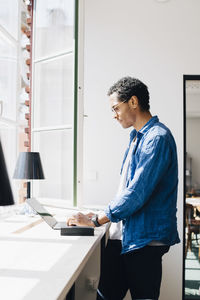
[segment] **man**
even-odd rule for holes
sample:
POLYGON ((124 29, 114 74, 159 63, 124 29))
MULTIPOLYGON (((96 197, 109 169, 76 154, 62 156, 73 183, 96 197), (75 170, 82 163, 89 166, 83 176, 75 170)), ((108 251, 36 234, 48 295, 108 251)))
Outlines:
POLYGON ((162 256, 168 251, 170 246, 180 242, 177 230, 176 209, 178 177, 177 155, 175 141, 170 131, 164 124, 160 123, 157 116, 152 117, 149 108, 149 94, 147 86, 139 80, 131 77, 124 77, 112 86, 108 92, 111 108, 114 114, 114 118, 125 128, 133 127, 128 148, 125 154, 122 166, 119 190, 115 198, 110 202, 103 215, 90 217, 90 216, 79 213, 71 218, 67 221, 69 225, 78 225, 99 226, 110 221, 115 223, 123 221, 122 240, 122 249, 120 257, 117 253, 119 250, 112 246, 111 255, 107 254, 109 258, 114 257, 119 264, 117 267, 122 272, 120 280, 116 281, 112 284, 112 276, 104 290, 105 282, 110 279, 103 280, 107 273, 113 274, 109 267, 100 280, 100 294, 102 299, 113 300, 123 299, 126 293, 127 289, 130 289, 132 299, 152 299, 156 300, 159 298, 162 270, 162 256), (116 249, 116 254, 112 254, 116 249))

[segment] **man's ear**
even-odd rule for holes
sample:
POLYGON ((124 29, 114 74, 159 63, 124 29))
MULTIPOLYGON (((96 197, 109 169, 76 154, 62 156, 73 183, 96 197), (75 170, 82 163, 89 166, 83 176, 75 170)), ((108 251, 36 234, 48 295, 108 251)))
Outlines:
POLYGON ((130 100, 131 100, 130 103, 131 101, 131 105, 135 110, 138 106, 138 100, 137 96, 132 96, 130 100))

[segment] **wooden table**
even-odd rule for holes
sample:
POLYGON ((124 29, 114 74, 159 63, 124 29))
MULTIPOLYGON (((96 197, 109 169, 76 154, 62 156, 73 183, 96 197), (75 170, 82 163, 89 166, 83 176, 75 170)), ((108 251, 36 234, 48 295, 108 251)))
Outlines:
MULTIPOLYGON (((199 213, 200 211, 200 197, 193 197, 191 198, 186 198, 186 203, 192 205, 194 209, 194 221, 192 221, 195 225, 200 227, 200 220, 199 215, 198 217, 196 213, 198 209, 199 213), (196 223, 196 224, 194 223, 195 221, 196 223)), ((190 247, 191 249, 191 234, 189 238, 188 236, 187 246, 186 244, 186 250, 185 254, 187 254, 187 251, 190 247)), ((200 261, 200 245, 199 247, 199 250, 198 257, 200 261)))

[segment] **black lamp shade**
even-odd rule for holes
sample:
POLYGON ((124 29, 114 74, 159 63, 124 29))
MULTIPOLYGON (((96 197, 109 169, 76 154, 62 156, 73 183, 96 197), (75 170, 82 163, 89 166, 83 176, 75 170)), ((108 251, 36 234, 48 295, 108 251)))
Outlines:
POLYGON ((39 152, 21 152, 19 155, 18 159, 14 173, 13 178, 18 179, 45 179, 44 176, 43 170, 40 158, 40 156, 39 152))
POLYGON ((8 175, 6 165, 2 148, 1 143, 0 141, 0 206, 10 205, 14 204, 13 196, 12 192, 8 175))

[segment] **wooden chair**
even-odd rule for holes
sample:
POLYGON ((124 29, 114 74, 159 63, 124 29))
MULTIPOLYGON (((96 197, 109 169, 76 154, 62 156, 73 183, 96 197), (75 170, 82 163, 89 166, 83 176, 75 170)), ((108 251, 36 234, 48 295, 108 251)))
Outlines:
MULTIPOLYGON (((186 241, 185 254, 185 258, 189 249, 191 252, 192 244, 192 235, 195 234, 196 238, 197 245, 198 243, 199 245, 198 240, 198 236, 196 235, 200 234, 200 220, 195 219, 194 216, 194 209, 192 205, 190 204, 186 204, 186 222, 187 234, 186 241)), ((198 257, 200 261, 200 245, 199 247, 199 250, 198 257)))

